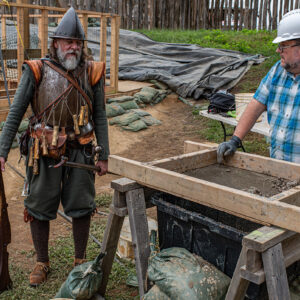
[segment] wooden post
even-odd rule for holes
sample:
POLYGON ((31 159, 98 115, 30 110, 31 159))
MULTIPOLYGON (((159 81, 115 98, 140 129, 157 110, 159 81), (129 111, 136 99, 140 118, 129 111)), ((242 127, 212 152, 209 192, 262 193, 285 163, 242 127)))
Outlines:
POLYGON ((234 30, 236 31, 238 28, 238 18, 239 20, 238 15, 238 0, 234 0, 234 30))
POLYGON ((25 34, 24 29, 24 8, 18 7, 17 10, 17 24, 19 33, 17 39, 17 51, 18 71, 18 80, 19 82, 22 75, 22 65, 24 61, 25 57, 24 56, 24 38, 25 34))
MULTIPOLYGON (((81 21, 83 28, 86 40, 88 37, 88 16, 85 14, 83 14, 81 18, 81 21)), ((84 47, 87 48, 87 41, 84 42, 84 47)))
MULTIPOLYGON (((2 49, 6 49, 6 37, 7 39, 6 32, 6 17, 2 16, 1 19, 1 31, 2 45, 2 49)), ((7 66, 6 60, 4 60, 4 61, 4 67, 6 70, 7 66)), ((4 70, 3 71, 4 73, 4 70)))
POLYGON ((283 256, 281 242, 275 246, 262 253, 262 256, 266 278, 267 287, 269 296, 269 299, 274 300, 290 300, 290 296, 288 283, 287 279, 286 270, 284 263, 284 258, 283 256))
POLYGON ((100 36, 100 61, 105 62, 106 62, 106 52, 107 34, 107 18, 105 17, 101 17, 101 21, 100 36))
POLYGON ((132 239, 132 243, 134 248, 136 267, 136 271, 138 279, 139 285, 139 291, 140 299, 143 299, 144 294, 147 290, 147 276, 148 260, 150 253, 150 243, 148 231, 148 225, 146 213, 146 207, 144 195, 144 191, 142 188, 126 192, 126 200, 129 217, 132 239))
POLYGON ((236 267, 227 292, 225 300, 237 300, 244 299, 247 289, 249 285, 249 281, 248 281, 241 277, 240 270, 242 266, 246 263, 246 249, 247 248, 243 247, 238 260, 236 267))
POLYGON ((43 9, 42 11, 41 9, 41 24, 39 29, 41 30, 40 34, 41 40, 41 57, 44 57, 48 52, 48 10, 43 9))
MULTIPOLYGON (((101 252, 107 252, 107 255, 103 258, 101 268, 103 272, 102 281, 101 285, 98 291, 103 297, 105 294, 108 281, 109 274, 110 274, 117 247, 118 242, 120 235, 121 230, 125 216, 119 216, 112 212, 109 215, 103 239, 102 245, 101 252)), ((112 203, 114 208, 122 208, 126 207, 125 194, 115 190, 114 192, 113 203, 112 203)))
POLYGON ((120 17, 118 16, 114 16, 116 17, 112 17, 111 24, 111 47, 110 68, 110 84, 114 91, 115 92, 119 91, 118 90, 118 77, 119 57, 119 37, 120 17))

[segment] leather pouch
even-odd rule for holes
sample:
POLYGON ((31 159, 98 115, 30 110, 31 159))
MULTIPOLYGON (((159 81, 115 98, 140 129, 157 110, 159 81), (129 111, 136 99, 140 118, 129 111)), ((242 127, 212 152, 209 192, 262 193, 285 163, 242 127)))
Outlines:
POLYGON ((44 153, 42 151, 43 136, 45 136, 48 151, 48 155, 41 155, 43 156, 50 157, 58 160, 58 159, 65 154, 66 150, 67 135, 64 129, 61 130, 58 134, 57 146, 52 146, 53 131, 54 130, 41 127, 34 130, 33 136, 34 138, 38 138, 40 143, 40 153, 44 153))

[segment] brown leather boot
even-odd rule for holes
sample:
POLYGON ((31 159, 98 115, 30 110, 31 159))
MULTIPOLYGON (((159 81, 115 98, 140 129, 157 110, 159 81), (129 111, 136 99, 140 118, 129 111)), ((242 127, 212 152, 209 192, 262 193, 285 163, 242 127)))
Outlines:
POLYGON ((75 258, 74 257, 73 267, 75 267, 84 263, 87 262, 87 259, 75 258))
POLYGON ((42 262, 37 262, 33 270, 30 275, 30 286, 35 287, 36 287, 47 280, 47 275, 49 274, 50 270, 49 266, 50 266, 49 262, 44 263, 42 262))

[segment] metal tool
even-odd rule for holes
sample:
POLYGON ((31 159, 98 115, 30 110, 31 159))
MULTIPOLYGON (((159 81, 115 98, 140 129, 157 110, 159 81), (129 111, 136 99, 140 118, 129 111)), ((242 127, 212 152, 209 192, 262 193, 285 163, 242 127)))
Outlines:
POLYGON ((100 172, 101 170, 101 168, 94 165, 82 164, 83 163, 70 162, 68 161, 68 157, 62 155, 61 160, 58 164, 54 165, 49 165, 49 168, 57 168, 61 166, 65 166, 70 167, 84 169, 86 170, 100 172))

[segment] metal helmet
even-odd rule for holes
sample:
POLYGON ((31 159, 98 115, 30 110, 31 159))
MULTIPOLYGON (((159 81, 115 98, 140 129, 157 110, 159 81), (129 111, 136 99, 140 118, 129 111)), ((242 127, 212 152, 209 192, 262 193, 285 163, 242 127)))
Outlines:
POLYGON ((81 23, 76 12, 73 7, 70 7, 65 14, 61 20, 53 35, 49 38, 71 39, 81 40, 85 40, 85 36, 83 28, 81 23))
POLYGON ((273 41, 273 43, 278 43, 289 40, 300 39, 300 9, 295 9, 285 14, 280 22, 278 26, 277 36, 273 41))

